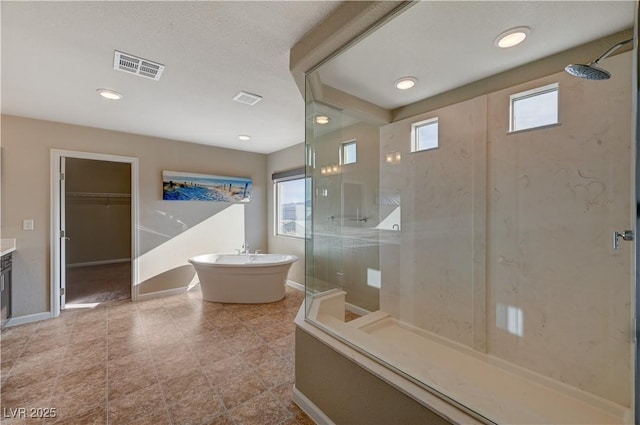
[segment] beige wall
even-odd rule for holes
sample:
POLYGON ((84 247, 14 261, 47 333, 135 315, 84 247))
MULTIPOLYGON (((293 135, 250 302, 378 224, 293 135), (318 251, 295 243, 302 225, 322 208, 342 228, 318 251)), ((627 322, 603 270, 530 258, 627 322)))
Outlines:
POLYGON ((610 80, 598 82, 576 79, 563 72, 393 123, 381 131, 382 150, 402 149, 401 167, 382 166, 380 185, 394 182, 402 194, 402 229, 400 246, 382 245, 383 284, 381 292, 381 309, 409 323, 491 355, 626 406, 631 406, 632 327, 633 317, 632 244, 623 243, 619 251, 612 250, 611 241, 613 230, 632 228, 632 193, 632 52, 608 58, 606 66, 613 76, 610 80), (552 83, 558 81, 560 125, 508 134, 509 95, 552 83), (440 149, 409 154, 410 124, 432 116, 439 116, 440 149))
POLYGON ((305 239, 299 238, 275 235, 275 208, 274 204, 275 200, 275 188, 270 176, 276 172, 284 171, 305 166, 305 147, 303 142, 285 149, 269 154, 267 158, 267 191, 268 195, 267 216, 267 234, 268 252, 273 253, 291 254, 299 256, 299 260, 291 266, 288 279, 301 284, 305 284, 305 239))
POLYGON ((49 257, 50 253, 50 149, 59 149, 100 153, 139 158, 139 222, 137 232, 139 239, 139 250, 137 258, 140 294, 186 286, 195 276, 187 260, 192 255, 209 252, 231 252, 246 240, 252 248, 266 250, 266 214, 267 192, 265 155, 212 147, 163 139, 4 115, 2 119, 2 228, 2 237, 17 238, 18 248, 14 256, 14 315, 21 316, 48 311, 50 307, 49 293, 50 285, 49 257), (199 202, 162 201, 162 170, 183 171, 207 174, 252 177, 254 186, 251 202, 240 204, 199 202), (22 231, 22 219, 35 219, 35 231, 22 231))
POLYGON ((295 340, 296 344, 295 350, 296 388, 336 424, 361 425, 419 424, 445 425, 449 422, 360 366, 313 337, 300 328, 296 328, 295 340))

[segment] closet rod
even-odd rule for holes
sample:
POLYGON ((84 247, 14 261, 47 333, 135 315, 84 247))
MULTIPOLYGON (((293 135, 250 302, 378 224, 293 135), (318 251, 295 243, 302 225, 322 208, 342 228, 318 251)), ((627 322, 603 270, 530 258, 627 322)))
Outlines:
POLYGON ((130 198, 131 196, 130 194, 122 193, 115 193, 93 192, 67 192, 66 196, 85 197, 111 198, 130 198))

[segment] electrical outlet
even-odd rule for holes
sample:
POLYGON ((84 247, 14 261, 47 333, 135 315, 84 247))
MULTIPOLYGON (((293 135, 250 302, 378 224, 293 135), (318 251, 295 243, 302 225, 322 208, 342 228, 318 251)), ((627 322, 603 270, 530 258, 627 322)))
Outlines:
POLYGON ((23 220, 23 230, 31 231, 34 230, 34 220, 30 219, 25 219, 27 220, 23 220))

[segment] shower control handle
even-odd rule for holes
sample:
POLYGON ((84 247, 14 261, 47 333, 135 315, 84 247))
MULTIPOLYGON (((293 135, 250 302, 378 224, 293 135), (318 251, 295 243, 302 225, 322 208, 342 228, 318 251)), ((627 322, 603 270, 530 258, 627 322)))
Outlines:
POLYGON ((620 246, 619 245, 619 239, 621 238, 626 241, 633 241, 634 239, 634 234, 632 230, 625 230, 622 232, 613 231, 613 248, 614 250, 618 250, 620 246))

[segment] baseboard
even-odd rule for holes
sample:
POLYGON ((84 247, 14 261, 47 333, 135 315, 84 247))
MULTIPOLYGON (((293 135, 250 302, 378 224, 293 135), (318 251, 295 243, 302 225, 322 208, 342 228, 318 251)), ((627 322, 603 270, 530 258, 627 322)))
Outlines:
POLYGON ((12 317, 5 323, 5 327, 10 327, 25 324, 31 323, 39 321, 51 319, 52 317, 50 312, 43 312, 41 313, 32 314, 24 316, 12 317))
POLYGON ((83 267, 99 265, 113 264, 118 263, 131 262, 131 258, 122 258, 120 259, 114 259, 97 261, 77 263, 68 264, 66 267, 69 268, 83 267))
POLYGON ((335 423, 326 415, 309 399, 296 388, 294 383, 292 391, 292 399, 296 405, 302 409, 317 425, 335 425, 335 423))
POLYGON ((360 316, 364 316, 370 313, 372 313, 371 312, 358 306, 349 303, 345 303, 345 309, 360 316))
POLYGON ((176 288, 165 290, 148 293, 143 294, 139 293, 137 294, 136 301, 142 301, 151 299, 177 295, 185 293, 189 289, 186 285, 185 287, 176 288))
POLYGON ((287 280, 286 282, 287 286, 291 287, 295 289, 303 292, 305 291, 305 287, 304 285, 297 282, 291 280, 287 280))

